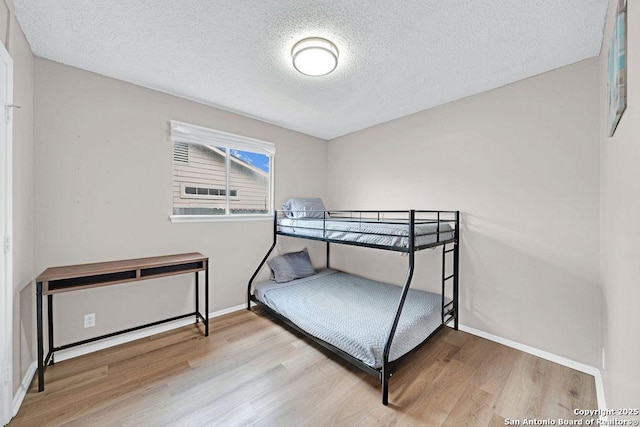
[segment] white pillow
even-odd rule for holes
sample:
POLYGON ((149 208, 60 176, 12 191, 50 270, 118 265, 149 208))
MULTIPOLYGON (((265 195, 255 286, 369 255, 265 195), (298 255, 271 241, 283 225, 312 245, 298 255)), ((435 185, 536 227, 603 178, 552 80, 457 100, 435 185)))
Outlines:
POLYGON ((282 206, 283 209, 287 217, 292 218, 317 218, 321 219, 325 217, 325 213, 326 209, 321 199, 319 198, 293 198, 286 201, 282 206))

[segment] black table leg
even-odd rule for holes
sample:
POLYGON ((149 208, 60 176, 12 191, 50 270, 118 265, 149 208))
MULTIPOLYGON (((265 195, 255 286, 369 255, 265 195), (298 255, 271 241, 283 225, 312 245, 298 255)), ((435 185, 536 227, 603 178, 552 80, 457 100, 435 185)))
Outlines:
POLYGON ((209 323, 208 319, 209 309, 209 261, 208 258, 205 262, 206 266, 205 271, 205 311, 204 315, 205 319, 205 336, 209 336, 209 323))
POLYGON ((199 320, 198 314, 199 312, 199 272, 195 272, 195 309, 196 317, 195 315, 196 324, 196 326, 199 320))
POLYGON ((38 364, 38 392, 44 391, 44 372, 43 359, 44 355, 43 344, 43 328, 42 321, 43 323, 42 312, 42 282, 36 282, 36 293, 37 315, 37 342, 38 364))
POLYGON ((53 320, 53 295, 49 294, 48 296, 47 294, 48 300, 47 308, 48 312, 48 337, 49 343, 48 341, 49 352, 47 356, 50 354, 51 355, 50 364, 54 364, 54 343, 53 320))

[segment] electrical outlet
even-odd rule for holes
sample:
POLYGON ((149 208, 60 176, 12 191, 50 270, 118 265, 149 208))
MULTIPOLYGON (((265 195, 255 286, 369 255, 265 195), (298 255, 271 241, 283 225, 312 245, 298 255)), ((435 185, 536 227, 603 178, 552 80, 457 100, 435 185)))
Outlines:
POLYGON ((88 314, 84 315, 84 328, 87 328, 94 327, 96 323, 95 313, 90 313, 92 314, 88 314))

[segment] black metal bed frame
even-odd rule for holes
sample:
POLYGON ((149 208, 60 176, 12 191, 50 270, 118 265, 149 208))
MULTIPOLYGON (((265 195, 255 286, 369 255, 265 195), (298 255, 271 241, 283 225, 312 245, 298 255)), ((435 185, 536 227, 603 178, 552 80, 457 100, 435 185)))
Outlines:
MULTIPOLYGON (((459 258, 459 247, 460 215, 458 211, 411 210, 404 211, 322 211, 323 228, 310 227, 309 229, 322 230, 322 236, 309 236, 281 231, 278 220, 280 211, 274 211, 273 243, 249 280, 247 291, 247 310, 251 310, 252 301, 277 319, 301 333, 313 341, 368 373, 378 377, 382 386, 382 405, 388 405, 388 381, 404 359, 419 349, 434 335, 453 320, 454 329, 458 330, 459 276, 458 272, 459 258), (394 318, 384 347, 382 368, 374 368, 340 349, 310 334, 285 317, 258 300, 252 292, 253 283, 276 246, 278 235, 326 242, 326 267, 330 264, 330 243, 344 244, 408 253, 408 269, 394 318), (415 252, 420 250, 442 246, 442 283, 441 324, 423 341, 410 351, 394 361, 389 361, 389 354, 408 291, 412 280, 415 264, 415 252), (347 220, 365 223, 374 222, 380 224, 406 224, 408 228, 408 247, 378 245, 346 240, 329 238, 327 231, 333 231, 326 226, 332 220, 347 220), (424 223, 437 223, 436 232, 427 234, 436 235, 436 241, 428 244, 415 245, 415 225, 424 223), (453 284, 453 299, 445 305, 445 288, 449 280, 453 284), (446 260, 449 253, 453 254, 452 274, 446 276, 446 260), (440 230, 440 223, 454 223, 454 230, 440 230), (407 219, 387 218, 387 215, 398 215, 407 215, 407 219), (453 237, 442 240, 440 235, 453 232, 453 237), (429 219, 416 219, 416 215, 432 215, 429 219), (453 216, 453 219, 442 219, 447 216, 453 216)), ((387 235, 389 234, 356 231, 357 234, 366 234, 387 235)), ((297 225, 295 229, 306 229, 297 225)))

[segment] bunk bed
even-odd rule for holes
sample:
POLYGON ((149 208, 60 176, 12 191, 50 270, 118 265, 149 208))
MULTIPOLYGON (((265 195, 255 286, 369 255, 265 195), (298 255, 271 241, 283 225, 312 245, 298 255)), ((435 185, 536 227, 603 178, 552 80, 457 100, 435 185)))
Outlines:
MULTIPOLYGON (((388 380, 406 358, 417 350, 449 322, 458 330, 458 313, 459 211, 412 210, 402 211, 326 211, 322 205, 321 210, 303 211, 274 211, 272 244, 252 276, 247 287, 248 311, 254 303, 277 320, 286 324, 332 352, 379 379, 382 387, 382 404, 388 405, 388 380), (407 254, 408 260, 407 274, 402 287, 375 281, 330 269, 330 247, 332 243, 374 248, 407 254), (278 235, 326 242, 326 268, 317 271, 310 267, 308 273, 286 277, 290 272, 278 273, 273 262, 288 256, 309 259, 306 250, 269 259, 277 243, 278 235), (414 289, 410 289, 415 266, 415 251, 442 246, 442 288, 439 294, 414 289), (272 279, 253 284, 266 262, 272 269, 272 279), (447 269, 447 260, 453 264, 447 269)), ((291 258, 286 262, 298 262, 291 258)))

